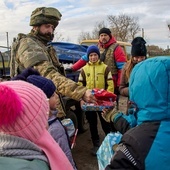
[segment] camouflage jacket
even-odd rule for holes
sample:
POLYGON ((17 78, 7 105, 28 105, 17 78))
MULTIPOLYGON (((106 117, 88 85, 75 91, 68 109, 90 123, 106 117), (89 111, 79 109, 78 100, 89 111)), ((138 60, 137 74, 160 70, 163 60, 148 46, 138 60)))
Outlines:
POLYGON ((51 46, 47 46, 42 43, 36 36, 27 35, 26 37, 21 39, 16 54, 16 64, 15 66, 17 71, 18 72, 14 74, 19 74, 22 70, 29 67, 33 67, 40 72, 41 75, 52 80, 56 86, 59 93, 63 95, 63 96, 67 96, 71 98, 76 100, 80 100, 84 94, 86 90, 86 88, 82 86, 80 86, 76 83, 70 79, 66 78, 64 74, 64 69, 62 65, 57 58, 55 49, 51 46))

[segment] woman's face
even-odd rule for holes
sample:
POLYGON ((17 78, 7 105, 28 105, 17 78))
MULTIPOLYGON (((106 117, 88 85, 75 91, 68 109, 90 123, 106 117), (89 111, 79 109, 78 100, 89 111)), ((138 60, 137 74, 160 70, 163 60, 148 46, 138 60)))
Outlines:
POLYGON ((146 59, 146 56, 134 56, 133 59, 134 63, 138 63, 146 59))

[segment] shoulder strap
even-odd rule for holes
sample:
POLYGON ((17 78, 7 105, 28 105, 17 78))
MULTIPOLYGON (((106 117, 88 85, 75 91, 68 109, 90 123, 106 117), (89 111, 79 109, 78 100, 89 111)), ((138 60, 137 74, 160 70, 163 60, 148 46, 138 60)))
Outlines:
POLYGON ((11 50, 10 66, 10 76, 13 77, 15 76, 16 71, 17 67, 16 69, 15 67, 16 53, 18 49, 20 42, 21 39, 26 37, 28 35, 21 33, 19 33, 17 37, 18 38, 14 38, 12 43, 11 50))
POLYGON ((104 62, 106 55, 106 54, 108 50, 108 47, 107 50, 106 48, 102 54, 100 54, 100 61, 104 62))
POLYGON ((111 45, 110 48, 114 53, 115 49, 120 45, 117 43, 115 43, 111 45))
MULTIPOLYGON (((110 47, 109 47, 106 49, 105 50, 100 56, 100 60, 104 62, 106 55, 106 54, 108 50, 109 49, 110 49, 114 52, 116 48, 117 48, 119 44, 117 43, 112 44, 110 47)), ((114 61, 115 63, 115 58, 114 61)))
POLYGON ((58 118, 57 117, 53 119, 48 121, 48 124, 49 126, 57 120, 58 118))
MULTIPOLYGON (((110 49, 111 49, 113 54, 114 54, 115 49, 120 45, 117 43, 115 43, 111 45, 110 49)), ((115 55, 113 55, 113 61, 115 66, 116 66, 116 69, 118 69, 115 58, 115 55)))

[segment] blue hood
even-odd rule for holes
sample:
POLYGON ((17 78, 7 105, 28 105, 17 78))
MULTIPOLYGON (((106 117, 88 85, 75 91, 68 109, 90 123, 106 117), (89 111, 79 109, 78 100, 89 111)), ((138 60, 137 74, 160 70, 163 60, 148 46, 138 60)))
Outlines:
POLYGON ((138 108, 137 116, 137 120, 138 124, 139 124, 146 121, 159 121, 163 120, 170 119, 170 57, 155 57, 146 60, 136 65, 133 70, 131 74, 129 88, 130 96, 130 100, 136 103, 138 108))

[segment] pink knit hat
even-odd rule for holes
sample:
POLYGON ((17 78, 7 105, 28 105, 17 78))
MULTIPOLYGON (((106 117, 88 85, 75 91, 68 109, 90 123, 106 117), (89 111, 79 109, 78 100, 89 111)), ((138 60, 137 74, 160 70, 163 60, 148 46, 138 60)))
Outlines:
POLYGON ((50 166, 52 170, 73 170, 72 166, 63 152, 59 146, 54 140, 48 132, 46 128, 47 127, 47 123, 49 108, 49 104, 45 95, 42 90, 31 84, 23 81, 8 81, 0 83, 0 104, 1 102, 0 109, 0 132, 7 134, 16 136, 24 138, 29 140, 36 144, 44 151, 49 161, 50 166))

